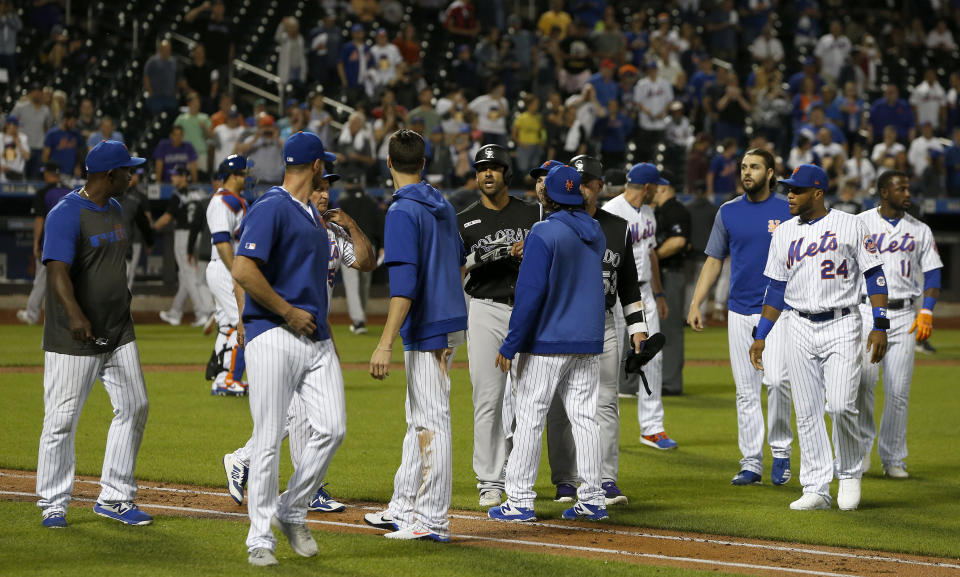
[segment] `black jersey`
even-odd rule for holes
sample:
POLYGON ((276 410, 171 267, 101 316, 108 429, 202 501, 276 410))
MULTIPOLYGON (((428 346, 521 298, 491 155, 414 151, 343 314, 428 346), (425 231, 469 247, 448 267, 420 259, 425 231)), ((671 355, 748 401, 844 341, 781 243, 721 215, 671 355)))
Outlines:
MULTIPOLYGON (((540 206, 511 196, 506 206, 500 211, 485 208, 481 202, 476 202, 458 214, 459 230, 467 255, 482 247, 499 244, 510 245, 525 239, 531 228, 540 218, 540 206)), ((465 292, 473 298, 493 299, 512 302, 521 259, 507 258, 484 264, 472 269, 466 276, 465 292)))
POLYGON ((628 222, 620 217, 603 210, 598 209, 593 217, 599 222, 606 238, 606 248, 603 259, 602 267, 604 284, 606 309, 609 310, 616 304, 618 295, 623 306, 641 301, 641 294, 636 267, 633 260, 633 248, 628 242, 628 222), (626 264, 635 266, 624 266, 626 264))

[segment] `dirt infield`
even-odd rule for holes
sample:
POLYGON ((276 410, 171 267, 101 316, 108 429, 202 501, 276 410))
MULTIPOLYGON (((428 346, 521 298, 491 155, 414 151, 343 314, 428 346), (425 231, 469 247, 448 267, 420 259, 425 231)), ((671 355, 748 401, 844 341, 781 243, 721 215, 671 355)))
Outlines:
MULTIPOLYGON (((869 551, 654 530, 603 523, 587 523, 545 520, 534 523, 510 524, 491 521, 478 511, 451 511, 452 546, 488 547, 609 560, 655 566, 669 566, 767 576, 798 575, 886 577, 893 575, 915 577, 960 577, 960 562, 956 560, 869 551)), ((182 485, 145 482, 139 486, 138 506, 154 514, 239 520, 247 520, 245 507, 236 505, 225 490, 182 485)), ((363 513, 383 508, 383 504, 354 502, 341 514, 310 513, 308 522, 315 531, 363 533, 382 532, 363 523, 363 513)), ((9 501, 34 501, 35 473, 0 469, 0 498, 9 501)), ((95 478, 77 477, 73 501, 84 507, 91 507, 99 492, 99 484, 95 478)))

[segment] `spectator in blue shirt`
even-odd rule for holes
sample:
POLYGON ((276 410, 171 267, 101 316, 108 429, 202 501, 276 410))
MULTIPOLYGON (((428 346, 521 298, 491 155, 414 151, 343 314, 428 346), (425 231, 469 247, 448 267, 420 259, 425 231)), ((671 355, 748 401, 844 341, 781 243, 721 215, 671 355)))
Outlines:
POLYGON ((71 174, 77 177, 81 176, 82 161, 85 155, 84 139, 80 133, 76 130, 77 112, 75 108, 67 108, 64 112, 60 126, 52 128, 45 136, 43 146, 42 163, 53 162, 59 166, 62 173, 71 174))
POLYGON ((597 119, 594 129, 594 135, 601 143, 601 155, 604 165, 611 167, 619 167, 624 165, 626 160, 626 149, 627 141, 634 128, 631 117, 623 112, 618 100, 612 100, 608 103, 606 116, 597 119))
POLYGON ((619 86, 613 77, 616 66, 612 59, 604 59, 601 64, 600 71, 592 75, 588 81, 596 88, 595 92, 597 99, 601 105, 606 106, 612 100, 618 99, 620 94, 619 86))
POLYGON ((800 92, 803 87, 803 82, 804 78, 810 78, 814 81, 815 89, 818 93, 826 81, 819 75, 817 62, 815 57, 809 56, 804 60, 803 69, 793 74, 788 80, 789 90, 791 94, 796 94, 800 92))
POLYGON ((915 121, 912 108, 907 101, 899 97, 899 90, 897 86, 891 83, 884 88, 884 96, 872 103, 870 110, 870 122, 874 136, 881 135, 885 126, 894 125, 897 131, 897 139, 902 142, 911 142, 915 136, 915 121))
POLYGON ((364 43, 365 31, 363 25, 358 23, 353 25, 351 29, 351 41, 344 44, 340 50, 337 68, 341 83, 348 95, 353 100, 359 99, 363 92, 363 82, 367 74, 367 70, 373 65, 369 47, 364 43))
POLYGON ((859 131, 863 118, 863 114, 866 109, 866 104, 857 94, 856 84, 852 81, 846 83, 844 87, 844 94, 836 99, 836 106, 840 113, 841 117, 837 124, 845 133, 850 140, 859 131))
POLYGON ((706 177, 707 191, 708 196, 712 196, 717 193, 724 195, 734 194, 737 190, 738 166, 736 155, 737 151, 737 141, 731 138, 722 141, 723 152, 713 157, 706 177))
POLYGON ((795 140, 794 144, 796 144, 796 139, 802 133, 806 134, 810 139, 815 141, 821 128, 827 127, 831 134, 832 141, 844 145, 847 141, 846 136, 838 126, 827 120, 823 105, 817 104, 810 109, 809 118, 809 122, 801 125, 795 136, 795 140))

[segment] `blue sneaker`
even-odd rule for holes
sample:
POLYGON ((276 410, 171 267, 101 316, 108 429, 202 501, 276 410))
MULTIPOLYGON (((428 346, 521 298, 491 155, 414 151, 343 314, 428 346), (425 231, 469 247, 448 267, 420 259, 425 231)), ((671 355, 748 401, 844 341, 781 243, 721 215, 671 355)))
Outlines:
POLYGON ((628 503, 628 498, 624 495, 615 482, 611 481, 601 483, 605 494, 605 504, 608 506, 628 503))
POLYGON ((565 510, 562 514, 563 519, 570 520, 580 520, 598 521, 610 518, 609 517, 605 506, 590 505, 580 502, 573 507, 565 510))
POLYGON ((231 453, 223 455, 223 466, 226 474, 228 491, 232 498, 239 505, 243 505, 245 486, 247 483, 249 468, 245 465, 231 453))
POLYGON ((498 507, 489 508, 488 515, 491 519, 500 521, 519 522, 529 522, 536 521, 536 517, 533 508, 514 507, 509 500, 498 507))
POLYGON ((761 484, 761 475, 747 470, 741 470, 731 481, 731 485, 740 486, 761 484))
POLYGON ((330 513, 341 512, 345 510, 345 505, 333 499, 324 489, 327 483, 323 483, 307 507, 309 511, 330 513))
POLYGON ((152 516, 140 510, 134 503, 130 502, 110 504, 104 504, 97 502, 94 508, 94 512, 98 515, 116 520, 124 524, 137 526, 150 525, 153 521, 152 516))
POLYGON ((677 448, 678 444, 673 440, 663 431, 653 435, 644 435, 640 437, 640 442, 643 444, 659 450, 669 450, 677 448))
POLYGON ((64 514, 60 512, 54 512, 42 519, 42 526, 46 528, 56 529, 68 527, 64 514))
POLYGON ((771 480, 774 485, 782 485, 789 481, 792 476, 790 458, 774 458, 771 471, 771 480))
POLYGON ((566 503, 575 501, 577 493, 577 489, 574 485, 567 483, 559 483, 556 487, 556 491, 555 502, 561 502, 566 503))

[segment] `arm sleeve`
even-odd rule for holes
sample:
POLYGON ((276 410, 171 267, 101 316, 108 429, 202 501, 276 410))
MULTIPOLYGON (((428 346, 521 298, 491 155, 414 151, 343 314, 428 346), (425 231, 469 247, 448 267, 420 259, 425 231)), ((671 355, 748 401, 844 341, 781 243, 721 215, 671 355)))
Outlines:
POLYGON ((44 243, 41 260, 45 264, 52 259, 72 265, 75 254, 76 245, 80 230, 78 210, 74 209, 72 203, 68 204, 64 202, 57 205, 46 218, 44 243))
POLYGON ((705 251, 706 255, 723 261, 729 254, 729 238, 727 230, 723 222, 722 215, 723 209, 717 211, 714 222, 705 251))
POLYGON ((417 240, 419 236, 418 228, 409 214, 400 210, 391 210, 385 221, 384 263, 388 265, 398 263, 418 265, 418 253, 417 240))
POLYGON ((236 254, 240 256, 244 256, 264 262, 268 262, 274 240, 278 223, 281 219, 275 206, 268 202, 254 203, 243 222, 236 254))
POLYGON ((197 252, 196 247, 196 242, 201 232, 201 227, 205 225, 205 220, 199 213, 194 219, 190 226, 187 248, 188 255, 192 256, 197 252))
POLYGON ((785 307, 785 299, 786 281, 772 279, 765 277, 769 282, 764 295, 763 304, 768 305, 778 310, 782 311, 785 307))
POLYGON ((151 247, 154 243, 154 234, 147 217, 143 202, 137 206, 137 211, 134 217, 134 225, 140 230, 146 245, 151 247))
POLYGON ((516 284, 514 306, 510 319, 508 333, 499 352, 508 359, 512 359, 518 351, 529 339, 529 335, 534 328, 545 296, 551 258, 551 252, 539 235, 532 232, 526 239, 524 247, 524 254, 516 284))
MULTIPOLYGON (((637 271, 633 257, 633 252, 628 243, 625 247, 620 256, 621 266, 618 268, 617 287, 618 296, 621 304, 625 310, 631 305, 642 301, 642 294, 638 278, 637 271)), ((625 312, 625 317, 630 316, 625 312)))
POLYGON ((941 289, 941 268, 937 268, 929 271, 924 272, 924 284, 923 291, 934 288, 941 289))
POLYGON ((881 265, 878 265, 864 272, 864 274, 868 295, 883 294, 888 294, 883 269, 881 265))

